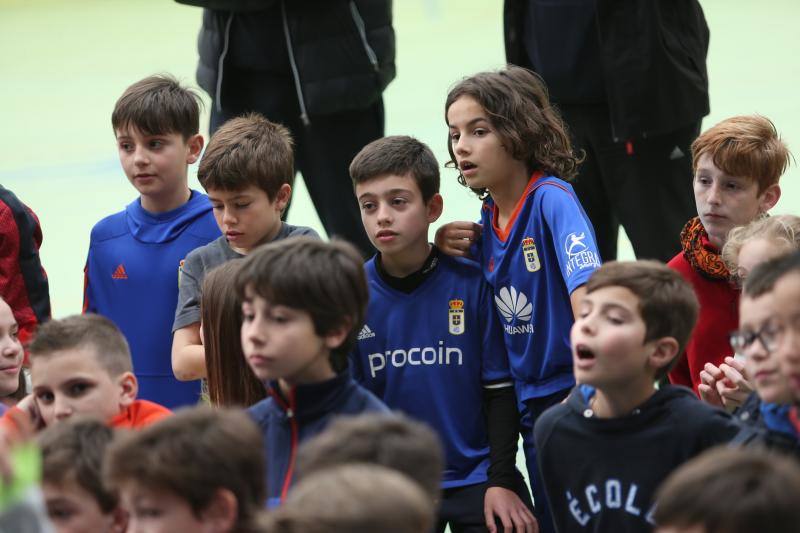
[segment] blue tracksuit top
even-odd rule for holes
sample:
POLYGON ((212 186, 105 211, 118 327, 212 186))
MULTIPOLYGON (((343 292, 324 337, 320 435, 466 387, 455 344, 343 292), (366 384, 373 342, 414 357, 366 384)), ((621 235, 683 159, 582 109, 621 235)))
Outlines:
POLYGON ((280 394, 277 383, 270 383, 269 388, 270 396, 249 408, 248 412, 263 432, 266 463, 266 478, 268 506, 275 507, 282 501, 293 482, 293 473, 297 447, 306 440, 322 432, 335 417, 345 415, 356 415, 369 412, 390 412, 384 403, 371 393, 353 381, 349 371, 344 371, 334 378, 324 382, 293 387, 286 399, 280 394))
POLYGON ((139 383, 139 398, 152 401, 172 409, 197 403, 200 396, 200 381, 182 382, 175 379, 171 367, 172 326, 178 295, 178 271, 181 262, 190 251, 219 237, 220 231, 213 216, 211 205, 206 195, 193 190, 187 203, 166 213, 150 213, 143 209, 138 198, 127 206, 125 210, 106 217, 96 224, 92 230, 85 272, 84 312, 96 313, 111 319, 121 330, 130 345, 135 373, 139 383))

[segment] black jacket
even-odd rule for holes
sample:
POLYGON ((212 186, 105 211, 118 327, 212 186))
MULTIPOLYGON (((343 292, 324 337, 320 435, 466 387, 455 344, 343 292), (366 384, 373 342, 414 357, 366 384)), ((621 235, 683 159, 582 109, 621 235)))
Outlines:
POLYGON ((612 419, 595 418, 582 392, 591 389, 579 386, 574 388, 567 401, 548 409, 535 424, 537 459, 556 526, 561 533, 576 532, 651 532, 652 526, 653 497, 658 486, 678 466, 706 449, 728 441, 738 432, 738 426, 729 415, 698 400, 688 388, 666 385, 628 416, 612 419))
POLYGON ((756 392, 752 392, 744 403, 734 413, 734 417, 739 421, 742 428, 733 440, 733 444, 748 446, 761 446, 800 458, 800 441, 793 436, 777 427, 771 427, 767 420, 762 413, 762 403, 756 392))
POLYGON ((385 404, 371 393, 354 382, 349 371, 344 371, 334 378, 320 383, 294 386, 287 399, 281 395, 277 383, 270 383, 268 397, 248 409, 249 414, 259 427, 264 437, 264 448, 267 460, 266 482, 269 507, 277 505, 288 488, 293 482, 294 462, 298 445, 323 431, 332 420, 338 416, 355 415, 371 412, 389 412, 385 404))
MULTIPOLYGON (((672 131, 698 121, 709 112, 708 81, 706 58, 709 40, 709 32, 701 6, 697 0, 596 0, 596 26, 606 101, 609 109, 613 136, 616 141, 672 131)), ((538 71, 547 84, 558 88, 558 80, 549 80, 550 72, 540 70, 540 65, 532 64, 526 51, 523 34, 526 20, 532 12, 539 20, 533 21, 534 27, 545 28, 561 38, 537 40, 536 45, 554 56, 573 44, 563 41, 569 39, 575 17, 566 10, 574 8, 570 3, 556 4, 539 0, 505 0, 504 18, 506 57, 508 62, 538 71)), ((561 103, 557 90, 550 95, 556 103, 561 103)), ((580 73, 575 73, 575 80, 581 80, 580 73)), ((575 40, 585 36, 572 35, 575 40)))
MULTIPOLYGON (((205 7, 202 27, 198 38, 199 62, 197 72, 197 83, 212 96, 219 110, 224 106, 225 96, 221 90, 226 64, 231 27, 235 17, 269 17, 269 28, 281 30, 282 46, 273 50, 242 50, 238 53, 269 59, 270 54, 287 54, 298 97, 301 113, 305 121, 311 116, 364 108, 374 103, 395 76, 395 37, 392 25, 392 0, 270 0, 263 1, 243 0, 224 2, 217 0, 177 0, 182 3, 205 7)), ((264 36, 243 36, 242 41, 263 42, 264 36)), ((255 33, 267 30, 251 25, 238 25, 237 28, 248 27, 255 33)))

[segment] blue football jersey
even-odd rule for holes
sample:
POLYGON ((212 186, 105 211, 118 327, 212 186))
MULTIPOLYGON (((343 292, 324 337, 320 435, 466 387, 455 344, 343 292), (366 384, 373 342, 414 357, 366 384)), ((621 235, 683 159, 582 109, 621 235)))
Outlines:
POLYGON ((178 295, 178 273, 180 264, 188 252, 219 237, 220 231, 214 219, 207 195, 192 191, 189 201, 175 210, 155 214, 144 211, 138 198, 127 206, 125 210, 107 217, 96 224, 92 231, 85 271, 84 311, 105 315, 119 327, 130 345, 135 373, 139 382, 139 397, 171 408, 198 403, 200 396, 200 381, 180 382, 174 377, 171 364, 172 326, 178 295))
POLYGON ((484 386, 511 386, 511 378, 500 325, 492 303, 492 293, 477 264, 439 254, 435 269, 423 283, 409 294, 395 290, 384 283, 377 271, 374 258, 365 265, 369 282, 370 300, 365 323, 358 336, 357 345, 351 357, 354 377, 389 406, 429 425, 440 435, 445 451, 446 464, 442 487, 447 488, 486 482, 489 463, 489 451, 485 411, 483 405, 484 386))
POLYGON ((569 295, 586 281, 601 264, 593 228, 570 185, 557 178, 534 174, 516 208, 514 214, 504 230, 497 227, 497 208, 490 197, 483 203, 481 220, 483 233, 473 251, 482 265, 486 278, 493 289, 493 304, 500 317, 512 373, 517 383, 518 398, 522 400, 549 395, 574 385, 569 335, 574 319, 569 295))

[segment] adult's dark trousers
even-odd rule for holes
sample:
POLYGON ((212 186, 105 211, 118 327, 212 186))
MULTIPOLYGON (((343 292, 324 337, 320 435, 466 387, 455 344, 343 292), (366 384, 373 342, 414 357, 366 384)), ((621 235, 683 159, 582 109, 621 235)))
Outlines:
POLYGON ((626 140, 614 141, 608 108, 604 105, 558 106, 570 130, 574 149, 585 151, 585 159, 578 169, 578 176, 572 184, 595 230, 601 258, 605 261, 616 259, 619 225, 623 225, 638 259, 656 259, 666 262, 680 251, 680 233, 687 220, 696 215, 692 184, 693 173, 690 147, 700 130, 700 120, 672 132, 626 140))
MULTIPOLYGON (((443 533, 448 524, 452 533, 483 533, 487 531, 484 513, 484 497, 489 483, 481 483, 467 486, 444 489, 437 519, 436 533, 443 533)), ((517 472, 516 486, 514 491, 533 513, 533 505, 530 493, 522 475, 517 472)), ((498 531, 503 531, 502 523, 496 522, 498 526, 498 531)))
POLYGON ((301 121, 298 100, 293 80, 284 76, 227 69, 223 81, 221 111, 212 103, 210 127, 211 134, 228 119, 254 110, 270 120, 286 126, 291 132, 295 145, 295 167, 302 175, 312 201, 322 224, 329 237, 338 236, 354 244, 365 258, 376 253, 363 228, 349 173, 349 165, 355 155, 368 143, 383 136, 384 128, 384 111, 382 98, 363 109, 310 117, 310 125, 301 121))

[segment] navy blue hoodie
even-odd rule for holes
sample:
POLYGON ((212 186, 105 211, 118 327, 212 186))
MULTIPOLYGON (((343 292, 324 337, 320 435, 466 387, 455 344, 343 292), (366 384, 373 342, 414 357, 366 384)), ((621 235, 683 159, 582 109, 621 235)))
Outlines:
POLYGON ((323 431, 334 418, 343 415, 356 415, 368 412, 390 412, 384 403, 371 393, 353 381, 349 371, 344 371, 331 380, 313 384, 294 386, 286 397, 281 393, 277 383, 269 383, 269 397, 250 407, 247 411, 261 429, 264 441, 268 503, 269 507, 277 506, 285 497, 293 481, 293 473, 297 448, 299 444, 323 431))
POLYGON ((584 385, 574 388, 566 402, 548 409, 537 421, 534 432, 539 465, 555 524, 560 533, 593 531, 607 533, 651 532, 653 527, 652 516, 654 494, 661 482, 680 465, 706 449, 731 440, 739 429, 730 415, 698 400, 690 389, 678 386, 665 386, 627 416, 615 418, 596 418, 588 402, 595 390, 584 385))

